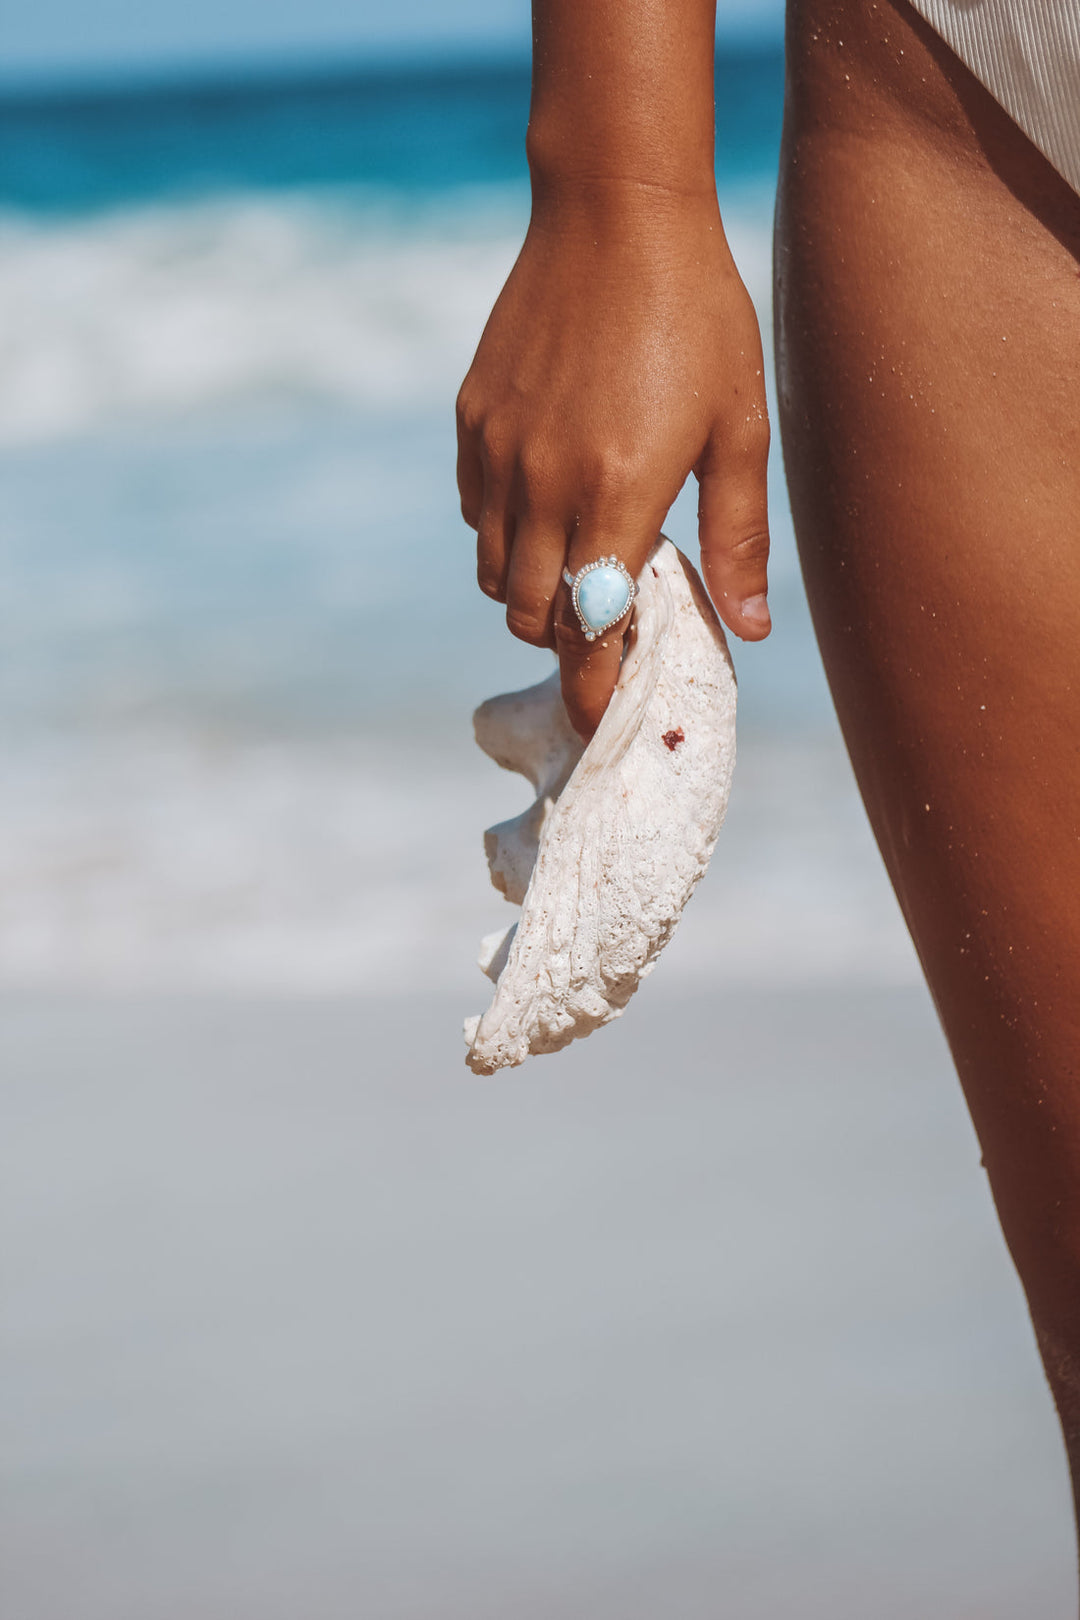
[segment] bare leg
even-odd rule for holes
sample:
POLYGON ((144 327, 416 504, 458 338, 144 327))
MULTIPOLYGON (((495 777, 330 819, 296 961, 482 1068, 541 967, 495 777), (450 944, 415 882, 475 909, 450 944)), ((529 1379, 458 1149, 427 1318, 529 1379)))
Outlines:
POLYGON ((789 84, 777 245, 777 311, 782 433, 798 538, 816 629, 859 786, 934 995, 967 1095, 1005 1234, 1022 1279, 1063 1426, 1075 1485, 1080 1484, 1080 201, 903 0, 794 0, 789 23, 789 84))

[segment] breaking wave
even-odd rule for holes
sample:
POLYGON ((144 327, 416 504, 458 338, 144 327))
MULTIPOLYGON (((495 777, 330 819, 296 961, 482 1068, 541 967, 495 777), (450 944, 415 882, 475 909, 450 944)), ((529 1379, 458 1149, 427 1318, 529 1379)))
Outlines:
MULTIPOLYGON (((119 424, 222 408, 259 398, 332 400, 372 413, 441 409, 456 388, 497 291, 513 263, 527 218, 526 198, 516 189, 477 188, 404 213, 368 197, 327 193, 248 193, 206 201, 148 205, 60 220, 10 213, 0 219, 0 445, 48 441, 119 424)), ((768 199, 730 224, 734 245, 752 292, 764 308, 768 297, 768 199)))

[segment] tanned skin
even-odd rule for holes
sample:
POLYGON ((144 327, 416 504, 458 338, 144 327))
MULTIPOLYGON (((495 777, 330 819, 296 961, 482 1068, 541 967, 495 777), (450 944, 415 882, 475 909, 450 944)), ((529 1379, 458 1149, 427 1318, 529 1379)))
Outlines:
POLYGON ((592 644, 585 642, 559 576, 605 554, 616 554, 637 575, 672 503, 692 471, 700 481, 702 562, 706 583, 726 624, 744 639, 762 639, 771 627, 766 602, 768 429, 761 344, 754 310, 729 253, 719 214, 713 168, 714 0, 538 0, 534 8, 534 81, 528 143, 534 205, 525 244, 490 318, 459 398, 459 482, 464 519, 477 530, 480 589, 506 605, 509 628, 524 640, 557 648, 569 717, 585 736, 595 729, 613 689, 622 649, 622 627, 592 644))
MULTIPOLYGON (((776 315, 781 429, 800 554, 822 655, 863 798, 952 1048, 1060 1415, 1075 1486, 1080 1482, 1080 200, 904 0, 790 0, 786 113, 776 251, 776 315)), ((533 110, 528 142, 535 204, 525 246, 489 322, 459 399, 459 479, 464 517, 477 530, 480 587, 504 603, 513 633, 558 651, 568 711, 583 735, 595 729, 617 677, 621 635, 587 645, 568 606, 560 571, 613 551, 636 573, 687 476, 699 477, 703 575, 722 618, 742 638, 767 636, 766 424, 759 332, 723 235, 713 182, 713 6, 701 0, 536 0, 533 110)))
POLYGON ((1076 1493, 1080 1475, 1080 199, 904 0, 796 0, 789 10, 788 88, 776 259, 780 419, 797 536, 818 639, 859 786, 958 1065, 1007 1241, 1021 1276, 1065 1434, 1076 1493))

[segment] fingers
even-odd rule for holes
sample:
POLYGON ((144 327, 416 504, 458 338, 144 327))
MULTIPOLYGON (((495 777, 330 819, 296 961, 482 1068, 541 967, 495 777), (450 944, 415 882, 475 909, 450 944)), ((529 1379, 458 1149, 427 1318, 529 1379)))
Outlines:
POLYGON ((732 445, 730 438, 721 446, 713 439, 699 467, 699 535, 704 579, 717 611, 730 629, 744 640, 757 641, 768 635, 772 624, 767 601, 769 541, 767 502, 768 425, 750 444, 732 445))
POLYGON ((486 595, 499 602, 507 602, 509 568, 515 533, 514 518, 506 503, 493 498, 484 505, 479 519, 477 541, 477 576, 479 587, 486 595))
POLYGON ((508 627, 516 637, 537 646, 555 647, 554 616, 562 569, 565 564, 567 541, 566 528, 551 521, 532 521, 524 519, 519 522, 514 536, 508 571, 506 597, 508 627))
MULTIPOLYGON (((591 738, 602 718, 617 682, 625 637, 632 620, 629 613, 591 642, 587 640, 575 612, 569 587, 560 584, 555 613, 555 645, 559 658, 563 699, 572 724, 582 737, 591 738)), ((609 528, 576 531, 566 566, 571 574, 600 557, 617 556, 635 581, 659 532, 661 516, 643 521, 638 512, 633 519, 619 525, 617 535, 609 528)))
POLYGON ((463 519, 477 533, 477 578, 481 591, 496 600, 506 602, 508 568, 514 533, 514 518, 507 499, 508 480, 502 476, 485 449, 479 415, 470 402, 467 379, 457 400, 457 479, 463 519))
POLYGON ((562 696, 571 724, 582 737, 589 739, 597 728, 610 700, 618 677, 625 632, 630 621, 629 616, 590 643, 585 639, 564 586, 565 608, 561 594, 555 617, 554 636, 560 667, 562 696))
POLYGON ((484 485, 482 461, 472 436, 459 427, 457 462, 457 479, 462 515, 467 525, 475 530, 479 528, 483 505, 484 485))

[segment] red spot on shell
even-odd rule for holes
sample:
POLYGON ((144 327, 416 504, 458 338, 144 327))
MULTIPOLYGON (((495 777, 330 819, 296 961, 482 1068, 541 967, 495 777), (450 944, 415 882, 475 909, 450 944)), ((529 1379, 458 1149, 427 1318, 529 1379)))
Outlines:
POLYGON ((679 727, 668 731, 662 735, 662 740, 669 750, 674 752, 680 743, 685 742, 685 736, 683 728, 679 727))

